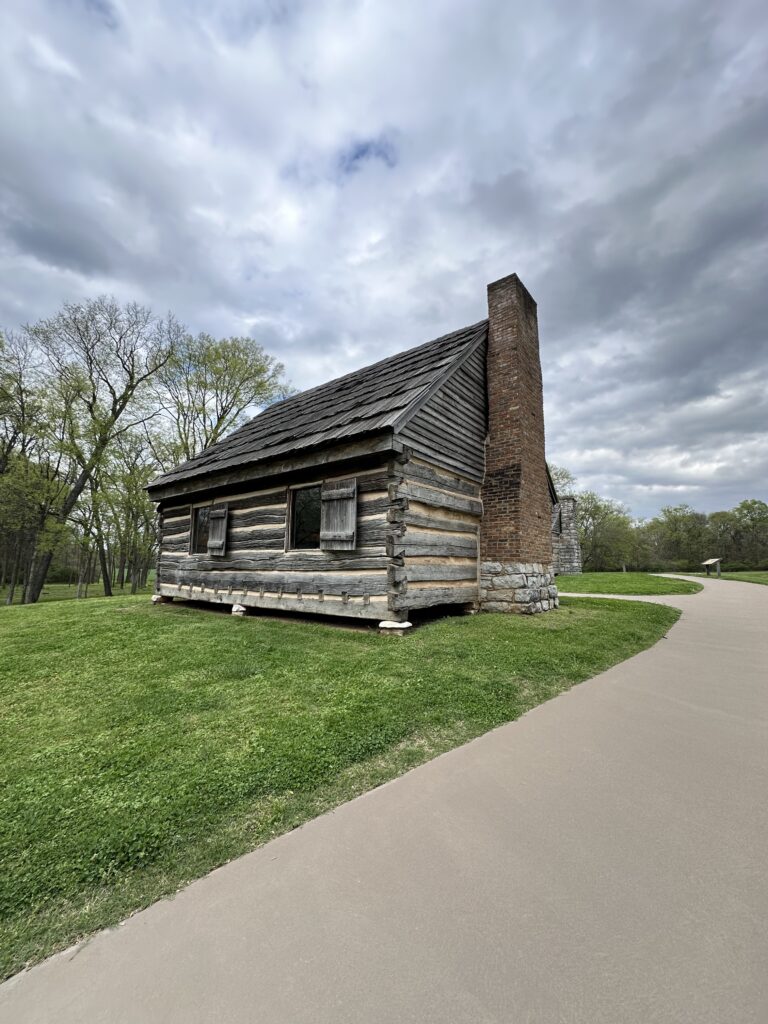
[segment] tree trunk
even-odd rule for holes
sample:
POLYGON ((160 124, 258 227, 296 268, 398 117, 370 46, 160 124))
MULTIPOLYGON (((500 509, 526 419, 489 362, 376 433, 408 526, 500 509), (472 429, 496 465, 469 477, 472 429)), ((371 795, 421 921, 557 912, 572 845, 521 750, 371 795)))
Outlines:
POLYGON ((85 584, 84 593, 84 597, 87 598, 88 594, 89 584, 93 582, 93 575, 94 571, 93 560, 93 553, 89 551, 85 584))
POLYGON ((22 547, 20 539, 19 539, 12 567, 7 598, 6 599, 6 605, 13 605, 14 594, 21 560, 21 549, 22 547))
POLYGON ((135 547, 131 559, 131 568, 130 572, 131 578, 131 594, 133 595, 137 593, 138 585, 138 575, 139 569, 137 552, 136 552, 135 547))
POLYGON ((125 585, 126 557, 124 545, 121 544, 117 574, 117 586, 121 589, 123 589, 125 585))
POLYGON ((32 543, 32 555, 27 567, 25 582, 23 604, 36 603, 41 594, 53 556, 53 551, 37 552, 36 538, 32 543))
POLYGON ((97 543, 98 555, 102 578, 105 598, 113 596, 108 564, 107 557, 104 545, 103 537, 99 532, 97 543))
POLYGON ((93 501, 93 523, 95 531, 98 558, 103 584, 104 596, 109 597, 113 596, 109 569, 101 520, 96 495, 97 485, 92 481, 91 490, 93 501))
POLYGON ((79 570, 78 575, 78 582, 76 594, 76 599, 81 599, 82 595, 85 570, 84 560, 81 553, 79 570))
MULTIPOLYGON (((43 551, 35 551, 33 558, 33 565, 25 591, 25 603, 36 603, 39 599, 50 567, 54 552, 53 547, 43 551)), ((59 523, 66 523, 86 485, 92 471, 93 465, 97 461, 95 457, 89 466, 80 472, 65 500, 56 518, 59 523)), ((97 452, 100 458, 105 445, 97 452)))
POLYGON ((36 552, 33 558, 25 593, 24 603, 36 603, 39 599, 44 586, 53 556, 53 550, 48 550, 41 552, 36 552))

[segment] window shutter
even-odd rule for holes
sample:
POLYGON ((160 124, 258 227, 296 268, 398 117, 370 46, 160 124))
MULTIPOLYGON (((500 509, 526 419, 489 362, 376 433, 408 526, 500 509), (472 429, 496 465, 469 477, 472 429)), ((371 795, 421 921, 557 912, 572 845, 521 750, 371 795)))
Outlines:
POLYGON ((228 506, 218 506, 210 508, 209 519, 209 532, 207 550, 209 555, 216 556, 224 556, 226 552, 226 547, 228 512, 228 506))
POLYGON ((341 481, 333 481, 322 485, 321 500, 320 547, 326 550, 350 550, 355 548, 356 542, 357 496, 357 479, 350 479, 341 481))

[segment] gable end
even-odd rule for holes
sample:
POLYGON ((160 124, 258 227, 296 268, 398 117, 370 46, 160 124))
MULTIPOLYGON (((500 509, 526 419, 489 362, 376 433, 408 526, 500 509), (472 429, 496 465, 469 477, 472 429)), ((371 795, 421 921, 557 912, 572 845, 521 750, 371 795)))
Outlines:
POLYGON ((410 412, 404 422, 396 430, 396 437, 420 456, 430 462, 478 482, 483 481, 485 461, 485 441, 487 433, 486 347, 486 334, 484 331, 469 351, 451 369, 416 411, 410 412))

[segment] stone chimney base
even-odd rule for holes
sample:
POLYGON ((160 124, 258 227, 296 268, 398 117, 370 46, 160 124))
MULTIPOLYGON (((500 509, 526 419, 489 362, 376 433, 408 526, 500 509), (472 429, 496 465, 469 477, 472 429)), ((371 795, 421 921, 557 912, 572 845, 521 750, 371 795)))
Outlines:
POLYGON ((516 563, 482 562, 480 568, 480 610, 485 611, 512 613, 533 614, 557 608, 559 604, 557 588, 555 584, 554 566, 537 563, 516 563))

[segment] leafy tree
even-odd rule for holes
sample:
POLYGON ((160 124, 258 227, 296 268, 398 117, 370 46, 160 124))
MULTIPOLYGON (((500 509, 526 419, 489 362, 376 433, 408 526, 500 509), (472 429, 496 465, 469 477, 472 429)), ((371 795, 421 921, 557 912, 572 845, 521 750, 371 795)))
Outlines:
POLYGON ((655 529, 657 552, 661 560, 674 563, 673 568, 688 569, 697 569, 707 555, 708 545, 707 517, 686 504, 676 506, 665 506, 652 522, 655 529))
POLYGON ((549 470, 558 495, 562 497, 575 495, 577 488, 577 482, 575 477, 567 468, 549 464, 549 470))
POLYGON ((168 428, 165 433, 151 435, 156 456, 164 470, 190 459, 219 440, 260 408, 286 396, 291 391, 283 379, 284 367, 271 356, 253 339, 246 337, 215 338, 202 332, 195 337, 185 335, 171 357, 155 376, 153 392, 164 415, 162 427, 168 428))
POLYGON ((627 562, 632 549, 633 533, 632 521, 626 507, 617 502, 603 498, 591 491, 586 491, 579 494, 577 504, 577 514, 584 569, 588 571, 607 571, 621 568, 627 562))
POLYGON ((739 541, 740 523, 732 510, 717 511, 709 515, 707 521, 708 557, 720 557, 726 562, 731 562, 740 558, 739 541))
MULTIPOLYGON (((57 508, 48 510, 48 516, 60 525, 66 523, 108 448, 118 435, 146 418, 149 408, 140 406, 147 396, 145 385, 171 358, 180 342, 181 330, 173 317, 159 319, 148 308, 132 303, 121 306, 112 298, 102 297, 81 303, 67 304, 51 318, 25 328, 27 335, 43 356, 48 370, 64 399, 60 413, 64 429, 64 454, 72 471, 66 474, 67 485, 57 508)), ((29 577, 25 599, 33 603, 39 598, 54 552, 50 531, 41 531, 29 577)))
POLYGON ((744 560, 755 567, 759 567, 768 556, 768 504, 760 500, 754 499, 749 499, 741 502, 731 513, 735 522, 736 528, 740 536, 740 553, 744 560))

